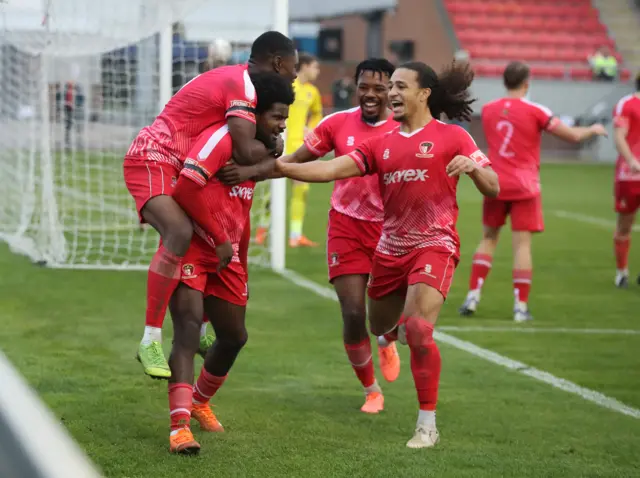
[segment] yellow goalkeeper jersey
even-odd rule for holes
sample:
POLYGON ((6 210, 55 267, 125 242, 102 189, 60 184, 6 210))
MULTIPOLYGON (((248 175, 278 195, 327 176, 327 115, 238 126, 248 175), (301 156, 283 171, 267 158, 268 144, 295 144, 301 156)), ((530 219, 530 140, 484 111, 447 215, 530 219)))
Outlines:
POLYGON ((315 128, 322 118, 322 104, 320 92, 314 85, 309 82, 303 84, 297 78, 293 84, 295 95, 295 99, 289 110, 289 117, 287 121, 286 140, 286 154, 294 153, 303 143, 306 128, 311 129, 315 128))

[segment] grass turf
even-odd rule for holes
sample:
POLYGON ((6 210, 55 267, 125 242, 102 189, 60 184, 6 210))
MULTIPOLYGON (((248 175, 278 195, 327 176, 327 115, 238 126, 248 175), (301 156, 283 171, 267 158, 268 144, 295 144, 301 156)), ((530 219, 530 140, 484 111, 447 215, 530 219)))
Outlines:
MULTIPOLYGON (((0 244, 0 286, 3 294, 1 347, 107 477, 167 477, 181 474, 237 477, 254 476, 408 476, 497 477, 640 476, 640 422, 442 344, 443 367, 438 418, 442 441, 434 451, 407 450, 404 445, 412 432, 417 412, 406 347, 401 350, 403 369, 397 383, 383 384, 387 408, 380 416, 366 416, 357 411, 364 398, 346 359, 341 341, 341 324, 337 304, 312 294, 267 271, 255 268, 251 275, 251 298, 248 315, 249 341, 216 399, 216 411, 228 432, 209 436, 193 428, 203 447, 200 457, 189 459, 168 455, 166 384, 147 379, 133 358, 143 325, 145 274, 132 272, 38 269, 0 244)), ((543 174, 546 232, 534 239, 535 274, 531 300, 535 321, 528 328, 604 328, 639 329, 640 286, 624 291, 613 289, 612 228, 566 219, 563 211, 612 221, 610 166, 544 165, 543 174)), ((640 408, 640 335, 618 335, 466 331, 451 334, 640 408)), ((480 197, 464 179, 459 193, 462 260, 439 325, 511 327, 511 253, 508 230, 502 239, 477 317, 459 319, 456 311, 466 291, 471 256, 480 236, 480 197)), ((305 230, 312 239, 324 239, 330 185, 312 185, 305 230)), ((289 250, 288 267, 322 284, 327 280, 323 246, 313 250, 289 250)), ((631 266, 640 264, 640 247, 632 247, 631 266)), ((169 346, 171 333, 169 320, 164 335, 169 346)))

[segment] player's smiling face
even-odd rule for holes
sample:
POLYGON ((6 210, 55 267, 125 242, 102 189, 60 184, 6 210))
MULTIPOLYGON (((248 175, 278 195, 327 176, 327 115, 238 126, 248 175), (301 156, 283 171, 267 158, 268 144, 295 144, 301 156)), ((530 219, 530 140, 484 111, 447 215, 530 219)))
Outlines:
POLYGON ((256 138, 265 144, 270 149, 275 147, 277 139, 285 129, 289 110, 289 106, 282 103, 274 103, 269 110, 256 116, 256 138))
POLYGON ((393 74, 389 83, 389 101, 393 114, 394 121, 402 121, 413 115, 423 104, 426 105, 429 96, 432 91, 428 88, 420 88, 417 72, 406 68, 398 68, 393 74))
POLYGON ((363 118, 366 122, 373 123, 378 122, 388 104, 388 97, 389 90, 388 88, 389 80, 388 76, 379 72, 368 71, 364 70, 359 76, 357 86, 357 99, 361 109, 363 118))

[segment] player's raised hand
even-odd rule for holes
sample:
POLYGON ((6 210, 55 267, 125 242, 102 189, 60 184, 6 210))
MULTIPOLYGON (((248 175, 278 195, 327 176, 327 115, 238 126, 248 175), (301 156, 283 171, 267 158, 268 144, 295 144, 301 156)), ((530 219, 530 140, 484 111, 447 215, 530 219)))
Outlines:
POLYGON ((608 137, 608 132, 605 127, 605 126, 599 123, 595 123, 597 124, 593 124, 590 128, 594 136, 603 136, 608 137))
POLYGON ((256 173, 254 166, 241 166, 231 162, 219 169, 215 177, 222 183, 229 186, 237 185, 254 177, 256 173))
POLYGON ((234 253, 231 243, 228 241, 215 247, 216 256, 219 258, 219 263, 217 269, 218 272, 227 267, 231 261, 233 257, 234 253))
POLYGON ((467 173, 467 174, 472 172, 477 168, 477 164, 470 158, 466 156, 460 155, 456 155, 453 159, 446 167, 446 172, 449 177, 455 177, 461 175, 459 174, 467 173))

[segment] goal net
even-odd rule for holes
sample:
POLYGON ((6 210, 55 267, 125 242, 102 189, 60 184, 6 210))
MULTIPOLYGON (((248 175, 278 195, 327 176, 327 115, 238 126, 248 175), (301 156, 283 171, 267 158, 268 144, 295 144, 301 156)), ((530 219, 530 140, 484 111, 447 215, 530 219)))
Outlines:
MULTIPOLYGON (((274 20, 280 17, 279 31, 286 29, 286 1, 248 0, 231 5, 220 0, 111 0, 104 2, 89 0, 5 0, 0 3, 0 124, 0 239, 8 242, 12 250, 28 255, 32 260, 55 268, 145 269, 158 244, 158 234, 149 226, 140 226, 132 199, 123 183, 122 158, 140 128, 150 123, 173 93, 200 72, 224 64, 246 62, 251 41, 263 31, 274 28, 274 20), (248 19, 257 18, 260 23, 252 24, 248 19)), ((283 181, 261 183, 256 190, 253 225, 260 223, 260 212, 270 197, 275 198, 271 218, 284 224, 283 181)), ((251 262, 283 266, 284 231, 275 230, 265 246, 251 245, 251 262)))

